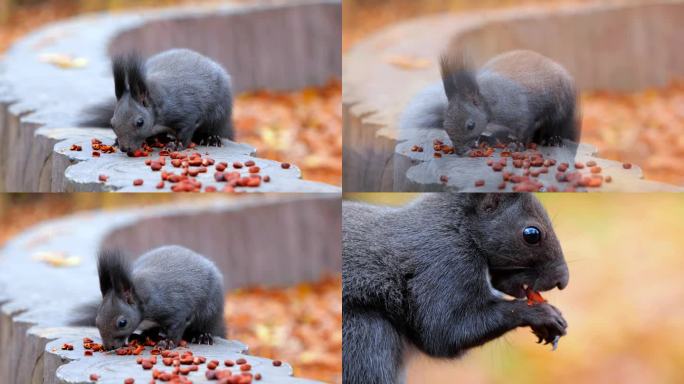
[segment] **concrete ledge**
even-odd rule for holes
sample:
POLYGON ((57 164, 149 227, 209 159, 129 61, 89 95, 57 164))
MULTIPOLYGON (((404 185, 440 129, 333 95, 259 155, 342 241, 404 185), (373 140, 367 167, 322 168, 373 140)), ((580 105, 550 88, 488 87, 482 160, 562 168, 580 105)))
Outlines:
MULTIPOLYGON (((339 273, 341 269, 340 240, 340 197, 333 195, 290 195, 281 194, 233 199, 215 199, 141 209, 86 212, 41 224, 15 237, 0 250, 0 383, 84 383, 90 373, 104 373, 101 382, 121 383, 124 377, 134 377, 136 382, 147 383, 151 373, 129 362, 129 357, 111 356, 84 357, 80 349, 82 337, 98 338, 97 329, 71 327, 67 325, 74 308, 99 296, 95 256, 101 245, 118 246, 135 255, 160 245, 174 243, 189 247, 213 259, 224 275, 227 289, 253 284, 279 286, 317 279, 328 273, 339 273), (42 252, 61 253, 81 259, 74 267, 54 267, 35 259, 42 252), (64 343, 73 343, 75 351, 62 351, 59 347, 64 343), (131 367, 114 375, 114 367, 131 367)), ((213 346, 190 345, 190 349, 208 357, 231 359, 247 349, 238 342, 222 340, 213 346)), ((262 370, 263 382, 307 382, 289 377, 291 368, 273 369, 268 360, 247 356, 248 361, 254 360, 262 370)))
MULTIPOLYGON (((406 132, 401 126, 402 114, 409 109, 413 97, 439 80, 438 57, 448 47, 466 52, 477 66, 496 54, 513 49, 532 49, 562 63, 575 78, 580 89, 637 90, 644 87, 664 85, 673 78, 684 76, 684 53, 676 49, 684 37, 684 0, 661 0, 656 1, 633 1, 610 4, 576 4, 548 7, 519 7, 511 9, 464 14, 446 14, 424 17, 393 25, 374 34, 355 46, 344 56, 343 109, 345 137, 344 156, 345 171, 343 184, 345 191, 405 191, 431 189, 422 185, 413 189, 416 169, 409 178, 404 165, 411 160, 403 157, 398 144, 408 137, 420 136, 423 132, 406 132), (391 57, 427 58, 429 66, 407 69, 391 64, 391 57)), ((660 183, 644 183, 637 181, 615 184, 613 191, 675 190, 679 188, 660 183)))
MULTIPOLYGON (((192 8, 179 8, 131 13, 91 14, 52 24, 28 35, 9 50, 0 67, 0 191, 24 192, 89 190, 98 191, 119 191, 127 184, 125 179, 110 179, 110 183, 93 185, 84 173, 102 166, 118 168, 118 160, 111 164, 84 165, 68 171, 76 162, 89 163, 92 159, 67 156, 57 151, 74 140, 106 139, 114 136, 106 132, 95 135, 96 131, 74 128, 84 106, 113 97, 113 89, 108 54, 136 50, 148 56, 172 47, 191 48, 220 62, 228 69, 236 92, 262 88, 288 90, 310 85, 323 85, 330 77, 341 77, 341 12, 339 0, 282 0, 260 5, 233 4, 192 8), (85 59, 89 62, 82 68, 65 69, 40 60, 41 56, 50 53, 65 54, 85 59)), ((294 169, 282 183, 255 189, 261 191, 300 192, 340 191, 338 187, 301 180, 298 171, 294 169)), ((229 159, 254 154, 254 150, 241 145, 210 150, 214 156, 229 159)), ((146 185, 155 185, 158 177, 148 179, 142 174, 146 185)))

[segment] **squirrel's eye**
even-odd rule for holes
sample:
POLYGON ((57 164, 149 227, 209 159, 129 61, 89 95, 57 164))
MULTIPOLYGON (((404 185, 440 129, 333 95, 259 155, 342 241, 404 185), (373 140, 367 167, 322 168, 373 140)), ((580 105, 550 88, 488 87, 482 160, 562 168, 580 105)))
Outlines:
POLYGON ((136 121, 136 125, 139 129, 140 128, 144 125, 144 121, 143 118, 138 118, 136 121))
POLYGON ((525 241, 529 244, 537 244, 541 239, 541 231, 537 228, 533 226, 530 226, 523 229, 523 237, 525 241))
POLYGON ((469 130, 473 130, 475 127, 475 122, 472 120, 468 120, 466 123, 466 129, 469 130))
POLYGON ((124 328, 127 324, 127 320, 125 319, 119 319, 117 323, 118 328, 124 328))

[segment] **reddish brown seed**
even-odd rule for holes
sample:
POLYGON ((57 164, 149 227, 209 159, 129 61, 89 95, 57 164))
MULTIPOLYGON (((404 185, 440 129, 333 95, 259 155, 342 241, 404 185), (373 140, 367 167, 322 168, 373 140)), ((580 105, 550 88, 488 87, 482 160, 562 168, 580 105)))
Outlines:
POLYGON ((93 373, 89 375, 89 379, 92 381, 98 381, 100 377, 98 374, 93 373))
POLYGON ((592 160, 591 160, 586 163, 587 168, 588 167, 592 167, 596 166, 596 162, 592 160))
POLYGON ((233 164, 233 168, 238 169, 242 168, 243 166, 244 165, 240 162, 234 162, 233 164))
POLYGON ((609 175, 605 177, 605 181, 608 183, 612 182, 612 177, 609 175))
POLYGON ((160 162, 158 161, 153 161, 150 166, 153 171, 157 171, 161 170, 162 166, 160 162))
POLYGON ((235 364, 236 363, 231 360, 225 360, 224 363, 225 366, 230 367, 234 366, 235 364))
POLYGON ((207 369, 208 369, 212 370, 217 368, 218 366, 218 361, 212 361, 207 364, 207 369))
POLYGON ((256 373, 254 376, 255 381, 256 380, 260 380, 262 379, 262 375, 260 373, 256 373))
POLYGON ((182 161, 179 159, 172 159, 171 163, 173 167, 178 168, 182 165, 182 161))
POLYGON ((74 144, 70 147, 71 152, 72 151, 81 151, 82 149, 82 147, 78 145, 74 144))
POLYGON ((576 162, 574 165, 576 169, 582 169, 584 168, 584 164, 580 162, 576 162))
POLYGON ((497 188, 500 190, 504 190, 506 187, 506 182, 501 182, 498 186, 497 188))
POLYGON ((85 350, 84 353, 85 356, 91 356, 93 355, 93 351, 89 350, 85 350))
POLYGON ((261 168, 257 166, 253 166, 251 167, 250 167, 248 171, 253 174, 255 173, 259 173, 260 169, 261 168))
POLYGON ((265 175, 263 178, 263 181, 266 182, 270 182, 270 180, 271 180, 269 175, 265 175))
POLYGON ((251 370, 251 365, 249 364, 244 364, 240 366, 240 370, 243 371, 247 371, 251 370))
POLYGON ((135 382, 136 381, 132 378, 127 378, 124 380, 124 384, 134 384, 135 382))
MULTIPOLYGON (((285 169, 289 169, 291 165, 290 163, 284 162, 285 163, 281 163, 281 168, 285 169)), ((421 151, 422 153, 422 150, 421 151)))
POLYGON ((494 163, 492 167, 493 171, 498 172, 502 171, 504 167, 501 163, 494 163))
POLYGON ((223 162, 220 162, 222 163, 218 163, 215 167, 215 170, 220 172, 224 171, 227 167, 227 164, 223 162))
POLYGON ((162 361, 165 366, 171 366, 173 362, 173 359, 171 358, 163 358, 162 361))
POLYGON ((217 372, 213 370, 209 370, 205 371, 205 378, 208 380, 216 380, 217 378, 217 372))
POLYGON ((148 370, 153 368, 153 365, 151 361, 147 360, 143 360, 142 364, 142 368, 145 370, 148 370))
POLYGON ((278 360, 274 360, 272 364, 274 364, 272 365, 278 367, 282 365, 282 361, 278 360))
POLYGON ((622 165, 624 169, 630 169, 632 168, 632 164, 630 163, 623 163, 623 165, 622 165))
MULTIPOLYGON (((442 156, 443 155, 439 152, 434 152, 433 155, 433 157, 437 158, 441 158, 442 156)), ((284 166, 283 168, 285 168, 284 166)))
POLYGON ((156 188, 159 189, 163 189, 165 185, 164 181, 161 181, 157 183, 156 188))
POLYGON ((151 161, 153 160, 150 159, 145 159, 144 164, 145 162, 145 165, 149 166, 151 165, 151 161))
POLYGON ((206 186, 205 188, 205 192, 209 192, 210 193, 215 192, 217 191, 216 187, 212 186, 206 186))
POLYGON ((188 172, 189 175, 193 177, 195 177, 199 174, 199 170, 197 169, 189 169, 188 172))
POLYGON ((441 175, 440 178, 440 182, 447 184, 449 180, 448 176, 444 175, 441 175))
POLYGON ((485 185, 485 180, 479 179, 480 180, 476 180, 474 184, 476 188, 477 187, 481 187, 485 185))
POLYGON ((602 168, 598 166, 594 166, 592 167, 591 167, 590 171, 592 174, 596 174, 601 173, 602 169, 602 168))
POLYGON ((240 358, 236 360, 236 364, 240 365, 245 364, 247 363, 246 359, 242 358, 240 358))
POLYGON ((100 176, 99 174, 98 180, 102 182, 106 182, 108 180, 108 176, 103 174, 101 174, 100 176))
POLYGON ((92 157, 100 157, 100 152, 96 151, 93 151, 92 153, 92 157))
POLYGON ((136 186, 144 185, 143 184, 143 180, 141 179, 136 179, 133 181, 133 185, 136 186))
POLYGON ((260 179, 256 178, 249 178, 246 183, 246 186, 251 187, 257 187, 260 185, 261 181, 260 179))
POLYGON ((136 363, 138 364, 142 364, 142 363, 144 359, 141 357, 137 357, 136 359, 136 363))
POLYGON ((255 162, 253 160, 249 160, 244 163, 245 166, 250 167, 255 165, 255 162))

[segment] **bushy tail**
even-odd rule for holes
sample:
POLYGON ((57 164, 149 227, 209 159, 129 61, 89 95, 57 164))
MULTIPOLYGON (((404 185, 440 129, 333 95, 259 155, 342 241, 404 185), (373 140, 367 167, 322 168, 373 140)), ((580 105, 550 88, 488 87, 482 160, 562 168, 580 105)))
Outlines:
POLYGON ((90 127, 111 128, 111 124, 110 122, 114 114, 116 103, 116 99, 112 99, 101 103, 86 107, 83 111, 83 118, 78 121, 78 126, 85 127, 90 127))
POLYGON ((96 326, 95 321, 100 304, 100 300, 96 300, 79 306, 75 309, 69 322, 69 325, 76 326, 96 326))

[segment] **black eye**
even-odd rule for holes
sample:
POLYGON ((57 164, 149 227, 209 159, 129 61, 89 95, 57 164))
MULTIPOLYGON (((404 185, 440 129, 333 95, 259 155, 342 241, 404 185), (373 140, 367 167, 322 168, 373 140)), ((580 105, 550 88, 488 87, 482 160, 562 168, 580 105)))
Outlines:
POLYGON ((473 130, 475 127, 475 122, 472 120, 468 120, 466 123, 466 129, 469 130, 473 130))
POLYGON ((144 121, 143 118, 138 118, 136 121, 136 125, 139 129, 140 128, 144 125, 144 121))
POLYGON ((126 327, 127 323, 127 320, 125 319, 119 319, 117 323, 117 327, 119 328, 123 328, 126 327))
POLYGON ((531 226, 524 228, 523 233, 523 237, 525 241, 529 244, 537 244, 541 239, 541 232, 538 228, 531 226))

